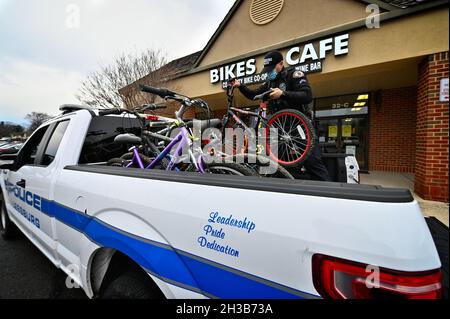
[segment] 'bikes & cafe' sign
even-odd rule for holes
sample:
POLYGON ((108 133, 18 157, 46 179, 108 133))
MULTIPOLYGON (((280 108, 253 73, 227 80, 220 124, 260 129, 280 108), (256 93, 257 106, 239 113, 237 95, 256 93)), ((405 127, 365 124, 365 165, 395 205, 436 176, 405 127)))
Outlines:
MULTIPOLYGON (((303 46, 296 46, 289 49, 286 54, 285 61, 289 66, 296 66, 297 70, 301 71, 306 74, 311 73, 322 72, 323 62, 329 54, 333 53, 334 57, 348 54, 349 50, 349 34, 342 35, 321 40, 317 43, 308 43, 303 46)), ((247 85, 255 84, 265 82, 267 78, 267 73, 260 73, 256 74, 256 59, 252 58, 247 60, 223 66, 222 67, 210 70, 210 81, 212 85, 222 81, 222 87, 225 89, 230 79, 236 78, 243 83, 247 85)))

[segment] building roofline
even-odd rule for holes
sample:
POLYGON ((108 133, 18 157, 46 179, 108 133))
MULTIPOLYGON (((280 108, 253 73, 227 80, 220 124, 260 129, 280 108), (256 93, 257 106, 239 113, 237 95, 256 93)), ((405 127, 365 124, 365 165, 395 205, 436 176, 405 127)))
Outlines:
MULTIPOLYGON (((272 50, 281 49, 294 45, 322 38, 328 36, 344 32, 346 32, 366 27, 366 19, 361 19, 349 23, 327 29, 314 33, 306 35, 287 41, 283 42, 264 48, 252 52, 204 66, 198 67, 199 63, 206 53, 205 49, 197 61, 194 67, 189 71, 184 73, 178 77, 183 77, 221 66, 235 61, 242 60, 264 54, 272 50)), ((395 8, 397 9, 380 13, 380 22, 384 22, 400 18, 443 6, 448 4, 450 0, 436 0, 438 1, 429 2, 406 9, 395 8)), ((366 3, 373 3, 373 0, 363 1, 365 0, 355 0, 366 3)), ((210 42, 218 36, 216 33, 210 42)), ((238 0, 241 4, 242 0, 238 0)), ((218 31, 222 31, 219 27, 218 31)))
MULTIPOLYGON (((135 81, 120 89, 119 88, 119 93, 121 93, 125 92, 136 83, 144 81, 147 77, 158 72, 160 72, 171 65, 175 64, 178 62, 191 56, 197 55, 201 53, 203 51, 198 51, 187 55, 173 60, 160 67, 160 68, 155 70, 141 78, 135 81)), ((175 71, 174 73, 167 75, 164 79, 163 77, 162 82, 169 81, 177 78, 182 76, 184 73, 188 72, 193 69, 193 66, 187 70, 175 71)))
POLYGON ((223 20, 213 35, 208 42, 203 50, 202 54, 199 56, 193 67, 194 69, 198 67, 198 66, 210 49, 224 29, 234 14, 243 2, 243 0, 236 0, 236 1, 223 20))
POLYGON ((392 11, 400 9, 388 3, 378 0, 356 0, 367 5, 375 4, 376 5, 382 9, 386 11, 392 11))
MULTIPOLYGON (((201 62, 232 17, 244 0, 237 0, 229 11, 203 50, 190 55, 202 52, 195 62, 193 66, 190 70, 177 74, 173 74, 169 80, 181 78, 207 70, 239 60, 243 60, 260 55, 272 50, 286 48, 290 46, 322 38, 327 36, 350 31, 366 27, 366 18, 321 31, 283 42, 245 54, 222 61, 204 66, 198 67, 201 62)), ((448 4, 450 0, 440 0, 429 2, 405 9, 398 8, 378 0, 354 0, 366 4, 377 4, 385 11, 380 14, 380 21, 384 22, 414 14, 424 11, 440 7, 448 4)), ((119 90, 124 91, 131 87, 137 82, 145 78, 145 77, 134 82, 119 90)), ((188 57, 189 55, 174 60, 174 61, 188 57)), ((153 71, 157 72, 158 70, 153 71)))

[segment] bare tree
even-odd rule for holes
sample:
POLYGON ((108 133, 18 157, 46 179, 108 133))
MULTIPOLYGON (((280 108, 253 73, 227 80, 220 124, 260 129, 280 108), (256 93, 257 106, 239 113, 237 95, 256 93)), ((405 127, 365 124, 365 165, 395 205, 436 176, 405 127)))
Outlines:
POLYGON ((29 121, 30 122, 30 126, 28 127, 27 132, 29 134, 33 133, 39 126, 47 121, 53 117, 45 113, 33 112, 26 115, 25 119, 29 121))
MULTIPOLYGON (((99 71, 91 73, 82 84, 81 88, 76 96, 79 101, 88 105, 106 108, 116 107, 124 105, 130 107, 134 104, 136 90, 133 90, 134 94, 133 96, 118 91, 139 80, 144 81, 145 84, 158 86, 166 81, 167 70, 164 72, 155 72, 163 67, 167 62, 165 55, 159 50, 153 50, 149 50, 136 54, 123 54, 115 59, 113 63, 107 66, 102 66, 99 71)), ((155 98, 149 95, 142 96, 138 99, 145 103, 153 103, 155 98)))
POLYGON ((24 134, 24 128, 23 126, 12 123, 1 121, 0 124, 0 138, 5 137, 9 137, 12 135, 24 134))

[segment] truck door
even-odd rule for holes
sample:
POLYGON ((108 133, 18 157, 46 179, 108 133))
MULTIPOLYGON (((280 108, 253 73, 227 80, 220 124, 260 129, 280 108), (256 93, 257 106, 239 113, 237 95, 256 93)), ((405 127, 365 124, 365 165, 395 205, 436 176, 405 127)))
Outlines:
POLYGON ((14 168, 11 172, 7 180, 7 184, 12 187, 13 192, 9 192, 9 196, 12 207, 9 211, 13 212, 21 225, 28 233, 36 245, 54 262, 57 261, 54 229, 52 221, 53 215, 51 202, 49 201, 51 188, 53 184, 56 173, 55 157, 61 141, 69 123, 69 120, 64 120, 50 125, 41 129, 34 134, 26 144, 19 155, 14 168))

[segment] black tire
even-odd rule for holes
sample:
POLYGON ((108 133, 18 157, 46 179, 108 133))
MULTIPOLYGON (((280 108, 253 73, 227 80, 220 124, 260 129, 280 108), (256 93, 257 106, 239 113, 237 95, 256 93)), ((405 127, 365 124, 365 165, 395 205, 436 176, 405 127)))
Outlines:
POLYGON ((293 175, 288 172, 285 168, 269 157, 261 155, 255 155, 245 154, 243 155, 238 155, 234 156, 233 161, 237 163, 241 163, 249 167, 253 170, 259 175, 263 177, 277 178, 286 179, 295 179, 293 175), (274 174, 264 173, 264 167, 272 167, 277 166, 277 170, 274 174))
POLYGON ((243 176, 259 176, 259 174, 252 169, 244 165, 239 164, 235 163, 213 163, 209 164, 205 163, 204 167, 207 173, 216 174, 230 175, 243 176))
POLYGON ((103 292, 100 299, 160 299, 160 293, 157 293, 149 282, 149 278, 144 277, 145 275, 138 273, 134 271, 130 271, 119 276, 108 285, 103 292))
POLYGON ((17 227, 13 224, 9 218, 6 208, 6 204, 3 195, 3 194, 0 190, 0 235, 4 238, 2 239, 9 240, 13 239, 17 236, 18 232, 18 231, 17 227))
POLYGON ((110 159, 107 163, 107 166, 120 167, 126 167, 128 165, 129 161, 121 158, 112 158, 114 159, 110 159))
POLYGON ((443 297, 448 300, 449 296, 449 228, 437 219, 432 217, 426 219, 428 226, 433 238, 435 245, 441 261, 442 266, 441 270, 443 277, 443 297))
POLYGON ((132 153, 127 153, 123 155, 119 158, 123 160, 129 161, 131 160, 134 154, 132 153))
POLYGON ((311 120, 302 113, 293 109, 287 109, 278 112, 271 116, 268 121, 267 131, 266 133, 268 137, 266 143, 266 148, 269 156, 280 164, 286 167, 295 167, 305 162, 310 156, 316 142, 316 134, 311 120), (272 153, 270 146, 270 137, 269 130, 273 128, 278 129, 278 154, 272 153), (293 125, 298 130, 292 129, 293 125), (283 135, 280 131, 286 133, 283 135), (286 132, 287 128, 290 132, 286 132), (305 135, 304 139, 301 135, 305 135), (283 142, 280 141, 283 137, 283 142))
MULTIPOLYGON (((121 158, 115 158, 111 159, 107 162, 107 166, 120 167, 126 167, 131 161, 133 157, 133 153, 126 153, 128 154, 124 154, 121 158)), ((141 154, 140 155, 141 159, 144 165, 144 166, 148 166, 151 162, 153 160, 141 154)))
MULTIPOLYGON (((146 156, 140 153, 139 154, 139 155, 144 165, 145 166, 149 165, 153 160, 153 159, 146 156)), ((122 160, 128 161, 128 164, 133 158, 134 154, 132 153, 127 153, 122 156, 121 157, 122 160)))
POLYGON ((272 175, 268 175, 267 177, 278 178, 285 179, 289 179, 293 180, 296 178, 286 170, 283 166, 279 165, 276 173, 272 175))
MULTIPOLYGON (((145 138, 144 140, 146 147, 147 145, 148 150, 155 159, 160 153, 161 153, 158 147, 152 142, 151 142, 149 138, 145 138)), ((159 163, 158 166, 162 167, 160 168, 162 169, 166 169, 169 165, 169 161, 167 158, 163 158, 159 163)))

